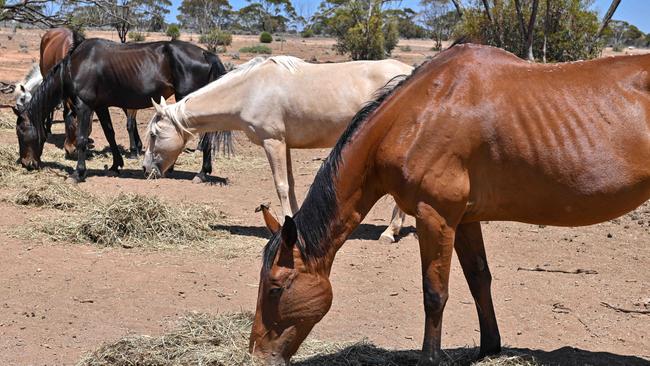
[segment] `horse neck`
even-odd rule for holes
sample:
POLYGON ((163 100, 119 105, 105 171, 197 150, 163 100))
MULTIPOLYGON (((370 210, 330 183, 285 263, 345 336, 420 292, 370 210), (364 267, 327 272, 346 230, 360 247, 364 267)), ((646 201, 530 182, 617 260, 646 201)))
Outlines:
POLYGON ((180 102, 184 105, 178 109, 183 113, 183 121, 190 132, 197 133, 203 133, 224 130, 242 130, 244 122, 241 118, 241 101, 245 99, 238 97, 238 87, 228 88, 227 84, 217 86, 209 84, 209 85, 189 95, 180 102))
POLYGON ((334 165, 336 146, 319 172, 301 208, 296 215, 296 222, 303 238, 316 254, 318 265, 314 268, 329 274, 335 255, 351 234, 359 225, 373 206, 386 192, 379 183, 375 160, 377 148, 384 137, 386 129, 378 125, 384 121, 369 121, 355 132, 348 143, 342 146, 338 165, 334 165))
POLYGON ((62 99, 62 78, 64 66, 65 65, 59 64, 43 79, 38 88, 36 88, 32 94, 32 98, 28 108, 33 123, 44 125, 44 118, 51 113, 57 105, 59 105, 62 99))

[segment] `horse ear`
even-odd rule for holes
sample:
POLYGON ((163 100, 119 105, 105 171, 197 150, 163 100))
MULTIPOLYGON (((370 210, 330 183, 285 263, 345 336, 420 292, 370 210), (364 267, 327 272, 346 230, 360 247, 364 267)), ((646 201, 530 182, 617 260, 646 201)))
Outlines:
POLYGON ((281 229, 281 225, 277 220, 271 213, 269 209, 269 206, 265 204, 261 204, 255 211, 257 212, 261 211, 266 225, 269 231, 273 234, 277 233, 281 229))
POLYGON ((294 247, 297 241, 297 235, 298 237, 297 229, 296 225, 293 219, 289 216, 285 216, 284 224, 283 224, 281 233, 284 245, 290 248, 294 247))
POLYGON ((153 105, 155 109, 157 114, 163 114, 163 107, 155 102, 156 101, 152 98, 151 100, 152 104, 153 105))
POLYGON ((167 105, 165 98, 162 95, 161 97, 160 104, 162 107, 166 107, 167 105))

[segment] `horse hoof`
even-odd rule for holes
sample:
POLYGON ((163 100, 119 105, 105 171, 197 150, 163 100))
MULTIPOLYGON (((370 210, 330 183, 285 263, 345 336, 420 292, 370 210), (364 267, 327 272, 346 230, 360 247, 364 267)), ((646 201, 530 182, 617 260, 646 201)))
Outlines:
POLYGON ((82 180, 77 176, 73 174, 65 179, 65 183, 70 184, 77 184, 81 182, 82 180))
POLYGON ((382 234, 379 239, 380 244, 382 244, 387 245, 392 244, 395 242, 394 238, 384 234, 382 234))
POLYGON ((207 179, 204 175, 198 174, 193 178, 192 183, 197 184, 205 183, 207 180, 207 179))
POLYGON ((110 169, 106 171, 106 176, 109 177, 118 177, 120 175, 119 171, 113 170, 114 169, 110 169))
POLYGON ((127 159, 134 160, 138 160, 139 158, 139 153, 134 151, 132 151, 127 155, 127 159))

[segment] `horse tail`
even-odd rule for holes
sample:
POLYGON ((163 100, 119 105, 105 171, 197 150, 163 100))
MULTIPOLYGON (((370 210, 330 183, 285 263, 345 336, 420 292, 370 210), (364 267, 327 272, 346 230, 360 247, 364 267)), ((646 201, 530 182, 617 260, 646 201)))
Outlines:
POLYGON ((198 146, 198 149, 203 151, 209 146, 211 146, 211 153, 213 157, 217 155, 221 150, 224 156, 234 156, 235 152, 233 135, 232 131, 218 131, 216 132, 212 132, 201 135, 198 146))

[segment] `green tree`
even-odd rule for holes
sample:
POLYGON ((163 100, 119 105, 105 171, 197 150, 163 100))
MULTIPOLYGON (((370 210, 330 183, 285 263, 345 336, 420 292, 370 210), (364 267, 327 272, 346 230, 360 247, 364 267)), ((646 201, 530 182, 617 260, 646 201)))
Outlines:
POLYGON ((178 25, 174 24, 170 24, 167 29, 166 31, 166 35, 170 37, 172 41, 179 39, 181 35, 181 33, 178 25))
POLYGON ((546 61, 568 61, 592 58, 600 54, 603 44, 599 39, 599 31, 601 23, 595 11, 591 10, 593 0, 507 0, 493 1, 485 0, 463 8, 461 21, 454 32, 457 37, 466 37, 473 41, 504 48, 524 58, 538 57, 546 61))
POLYGON ((246 0, 250 3, 238 11, 238 21, 243 28, 250 32, 257 32, 266 31, 272 33, 286 31, 290 22, 299 18, 292 4, 291 0, 246 0))
POLYGON ((179 11, 178 20, 183 27, 195 30, 202 34, 204 34, 215 28, 222 29, 230 20, 233 14, 231 5, 228 0, 183 0, 178 9, 179 11))
POLYGON ((398 32, 400 37, 409 39, 414 38, 424 38, 428 36, 428 32, 424 27, 417 23, 417 19, 418 13, 410 8, 406 8, 402 9, 390 9, 386 11, 386 17, 392 21, 397 23, 398 32))
POLYGON ((318 13, 314 17, 314 23, 321 24, 324 32, 338 38, 334 49, 341 54, 349 54, 353 60, 367 59, 382 59, 389 55, 397 43, 399 34, 397 20, 388 18, 386 9, 387 1, 381 0, 325 0, 320 6, 318 13))
POLYGON ((452 37, 454 29, 461 18, 462 10, 459 3, 455 3, 459 6, 452 9, 450 2, 447 0, 420 0, 421 10, 419 14, 420 21, 424 24, 430 35, 434 41, 434 49, 439 50, 442 48, 442 42, 447 41, 452 37))

